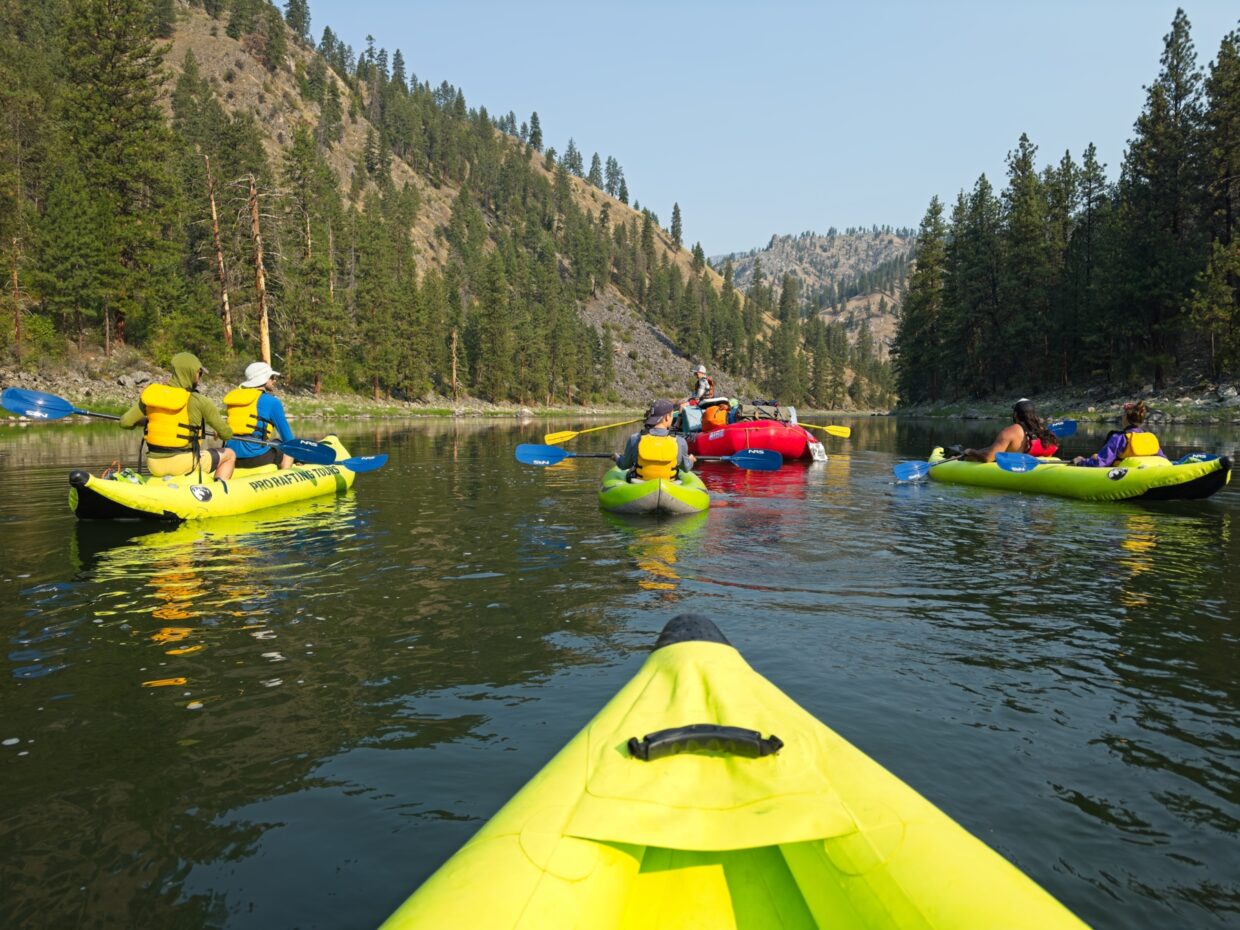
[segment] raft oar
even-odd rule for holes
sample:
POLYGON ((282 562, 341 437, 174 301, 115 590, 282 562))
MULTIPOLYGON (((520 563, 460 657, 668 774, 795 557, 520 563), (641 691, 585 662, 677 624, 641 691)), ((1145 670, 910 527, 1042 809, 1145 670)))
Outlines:
POLYGON ((850 438, 852 432, 850 427, 831 425, 822 426, 800 422, 799 425, 805 428, 821 430, 833 436, 841 438, 850 438))
POLYGON ((597 431, 604 430, 639 422, 642 418, 576 431, 568 430, 550 433, 544 436, 544 443, 550 445, 557 445, 571 440, 582 434, 597 431))
MULTIPOLYGON (((612 458, 611 453, 576 453, 551 445, 521 444, 516 447, 515 456, 520 463, 544 467, 554 465, 570 458, 612 458)), ((782 457, 779 453, 768 450, 745 450, 728 456, 698 458, 698 461, 727 461, 738 467, 753 470, 774 471, 782 466, 782 457)))
POLYGON ((1064 438, 1069 437, 1075 434, 1077 430, 1077 421, 1071 419, 1055 420, 1047 424, 1049 431, 1059 438, 1064 438))
MULTIPOLYGON (((34 419, 50 420, 72 415, 78 415, 116 421, 122 419, 119 415, 90 411, 75 407, 70 401, 55 395, 18 388, 7 388, 0 395, 0 405, 11 412, 34 419)), ((296 439, 285 442, 276 442, 246 437, 243 441, 272 447, 298 460, 309 464, 326 465, 336 462, 336 452, 331 446, 302 439, 296 439)))

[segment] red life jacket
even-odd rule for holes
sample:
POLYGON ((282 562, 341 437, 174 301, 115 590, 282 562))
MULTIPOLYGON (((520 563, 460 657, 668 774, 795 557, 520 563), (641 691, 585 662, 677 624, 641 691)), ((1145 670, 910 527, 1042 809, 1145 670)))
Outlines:
POLYGON ((1038 437, 1032 434, 1026 433, 1025 442, 1027 448, 1028 454, 1038 457, 1048 457, 1055 456, 1060 448, 1058 444, 1049 444, 1045 443, 1038 437))

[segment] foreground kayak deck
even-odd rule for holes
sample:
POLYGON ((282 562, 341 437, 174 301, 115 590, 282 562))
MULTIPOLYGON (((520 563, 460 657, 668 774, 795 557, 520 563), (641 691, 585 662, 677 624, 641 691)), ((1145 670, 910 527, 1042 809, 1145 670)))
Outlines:
POLYGON ((1098 501, 1199 499, 1208 497, 1225 487, 1230 479, 1231 462, 1228 457, 1203 456, 1201 461, 1172 464, 1162 461, 1109 467, 1077 467, 1058 459, 1045 459, 1045 463, 1027 472, 1008 472, 993 463, 945 461, 943 448, 935 448, 930 457, 930 478, 942 482, 1098 501))
POLYGON ((629 482, 625 471, 619 468, 612 468, 605 473, 599 495, 600 506, 605 510, 616 513, 641 514, 667 514, 671 515, 699 513, 709 508, 710 498, 701 479, 691 472, 682 473, 678 481, 657 479, 629 482))
POLYGON ((640 671, 563 750, 387 920, 383 930, 448 927, 631 930, 642 928, 788 928, 898 930, 1046 930, 1086 926, 1028 877, 757 674, 707 618, 684 614, 670 621, 640 671))
MULTIPOLYGON (((356 474, 340 464, 327 465, 296 465, 283 472, 274 465, 236 471, 229 481, 220 481, 205 473, 200 484, 197 472, 184 476, 165 478, 145 476, 139 484, 115 477, 103 478, 81 470, 70 473, 70 507, 78 518, 92 520, 154 520, 172 522, 244 514, 272 506, 348 491, 356 474)), ((347 451, 334 435, 321 441, 335 450, 338 461, 348 457, 347 451)))

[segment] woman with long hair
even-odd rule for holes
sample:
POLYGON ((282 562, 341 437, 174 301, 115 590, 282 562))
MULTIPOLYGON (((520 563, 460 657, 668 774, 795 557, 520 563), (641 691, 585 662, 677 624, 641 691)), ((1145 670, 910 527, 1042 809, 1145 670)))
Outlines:
POLYGON ((1058 440, 1038 414, 1033 403, 1026 398, 1021 398, 1013 407, 1013 423, 1000 431, 992 445, 984 449, 965 449, 960 457, 966 461, 993 462, 997 453, 1004 452, 1025 453, 1040 457, 1054 456, 1059 450, 1058 440))

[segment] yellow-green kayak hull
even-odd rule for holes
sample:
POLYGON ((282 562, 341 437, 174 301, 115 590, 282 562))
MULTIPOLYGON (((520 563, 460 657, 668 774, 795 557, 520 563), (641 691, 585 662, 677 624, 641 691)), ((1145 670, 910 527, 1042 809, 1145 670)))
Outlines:
POLYGON ((935 448, 930 457, 929 478, 942 482, 1098 501, 1196 499, 1208 497, 1226 486, 1230 478, 1231 461, 1227 456, 1208 457, 1175 465, 1158 457, 1144 457, 1136 461, 1129 460, 1112 467, 1077 467, 1058 459, 1044 459, 1045 463, 1023 473, 1005 471, 995 463, 945 461, 943 448, 935 448))
MULTIPOLYGON (((274 465, 236 471, 229 481, 220 481, 206 473, 200 483, 198 474, 166 478, 145 476, 134 482, 114 477, 104 478, 81 470, 70 474, 70 507, 80 519, 105 520, 157 520, 170 522, 239 515, 274 506, 347 491, 354 481, 355 472, 341 465, 307 465, 281 471, 274 465)), ((321 441, 336 450, 337 461, 347 458, 348 452, 334 435, 321 441)))
POLYGON ((753 671, 708 619, 685 614, 671 621, 641 670, 564 749, 387 920, 383 930, 418 928, 589 928, 593 930, 645 930, 649 928, 797 928, 895 930, 1047 930, 1085 926, 1024 874, 753 671))

